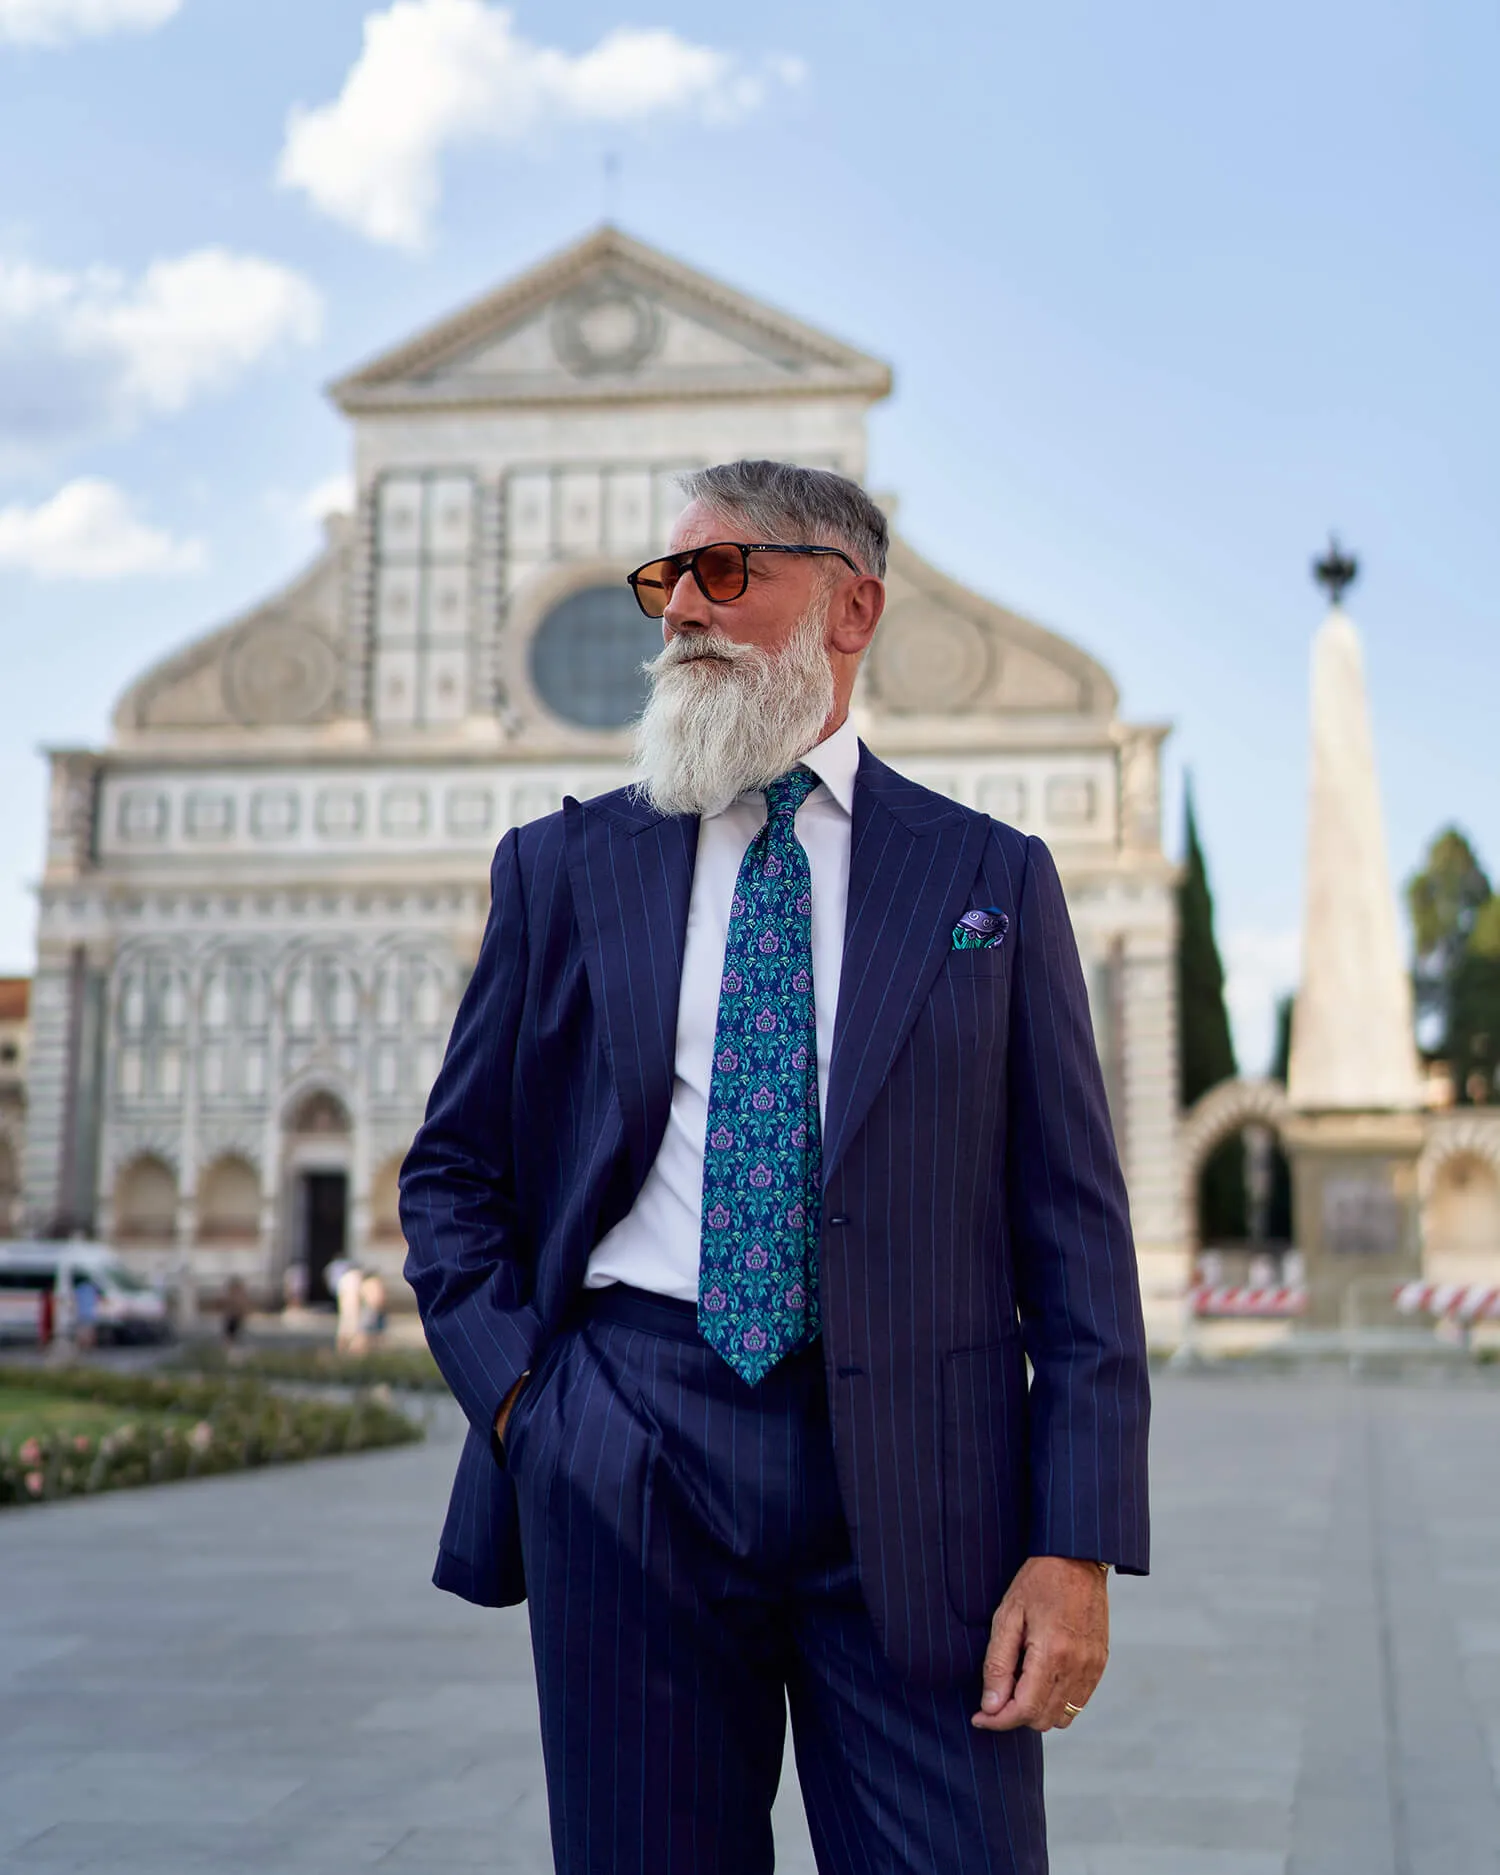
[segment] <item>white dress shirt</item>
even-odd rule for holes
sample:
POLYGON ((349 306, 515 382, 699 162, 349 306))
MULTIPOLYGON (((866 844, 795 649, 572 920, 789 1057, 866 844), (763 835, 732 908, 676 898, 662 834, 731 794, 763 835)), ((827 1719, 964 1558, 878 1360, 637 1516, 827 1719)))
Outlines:
MULTIPOLYGON (((588 1263, 585 1286, 598 1289, 618 1281, 695 1304, 698 1298, 703 1168, 710 1081, 719 996, 735 884, 747 848, 767 819, 765 795, 744 793, 719 814, 702 816, 689 906, 679 1004, 672 1103, 662 1145, 632 1209, 595 1247, 588 1263)), ((812 941, 819 1106, 825 1124, 827 1086, 840 979, 849 875, 853 799, 859 752, 856 731, 847 721, 801 760, 821 780, 796 813, 795 832, 808 857, 812 884, 812 941)))

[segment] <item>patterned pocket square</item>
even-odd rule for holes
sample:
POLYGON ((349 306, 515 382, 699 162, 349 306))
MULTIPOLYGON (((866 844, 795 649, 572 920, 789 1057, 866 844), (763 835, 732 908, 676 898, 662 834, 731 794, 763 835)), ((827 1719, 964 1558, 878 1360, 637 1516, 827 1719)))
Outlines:
POLYGON ((996 949, 1002 944, 1009 927, 1009 918, 999 907, 972 908, 959 919, 952 932, 952 950, 996 949))

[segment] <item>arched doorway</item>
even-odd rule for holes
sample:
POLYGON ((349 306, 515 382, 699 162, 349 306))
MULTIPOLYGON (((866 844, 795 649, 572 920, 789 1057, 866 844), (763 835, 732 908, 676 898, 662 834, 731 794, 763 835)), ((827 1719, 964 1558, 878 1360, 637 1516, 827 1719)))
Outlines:
POLYGON ((1183 1214, 1191 1226, 1195 1273, 1210 1284, 1264 1286, 1296 1280, 1297 1268, 1287 1266, 1292 1248, 1289 1168, 1280 1141, 1290 1109, 1283 1084, 1269 1079, 1233 1079, 1211 1088, 1185 1115, 1179 1140, 1183 1214), (1203 1231, 1206 1175, 1225 1164, 1227 1143, 1244 1143, 1245 1192, 1243 1236, 1216 1242, 1203 1231))
POLYGON ((1500 1284, 1500 1133, 1492 1139, 1462 1138, 1443 1142, 1422 1169, 1423 1273, 1430 1281, 1488 1285, 1500 1284))
POLYGON ((285 1126, 286 1197, 289 1214, 290 1266, 295 1273, 295 1285, 308 1303, 325 1303, 334 1300, 327 1269, 346 1255, 349 1229, 349 1195, 353 1126, 348 1109, 340 1097, 324 1087, 305 1091, 290 1108, 285 1126))
POLYGON ((167 1247, 175 1241, 177 1226, 178 1189, 176 1173, 165 1159, 155 1154, 143 1154, 129 1160, 117 1173, 113 1195, 113 1237, 121 1245, 167 1247))

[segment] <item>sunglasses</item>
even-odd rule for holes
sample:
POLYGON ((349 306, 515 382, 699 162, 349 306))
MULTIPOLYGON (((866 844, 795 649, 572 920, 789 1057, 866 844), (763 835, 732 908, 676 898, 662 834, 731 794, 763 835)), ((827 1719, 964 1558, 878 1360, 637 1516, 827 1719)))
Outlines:
POLYGON ((652 619, 662 618, 678 581, 689 571, 703 596, 715 604, 734 602, 746 592, 749 581, 749 555, 767 553, 838 557, 857 575, 861 570, 843 550, 824 546, 718 542, 648 562, 626 576, 642 612, 652 619))

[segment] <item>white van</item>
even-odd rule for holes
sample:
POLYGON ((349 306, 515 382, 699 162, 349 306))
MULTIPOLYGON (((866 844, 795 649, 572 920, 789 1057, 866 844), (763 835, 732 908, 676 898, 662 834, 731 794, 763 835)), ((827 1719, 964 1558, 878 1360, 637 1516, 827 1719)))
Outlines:
POLYGON ((40 1340, 44 1295, 67 1294, 87 1280, 96 1290, 95 1328, 99 1343, 167 1340, 171 1334, 166 1295, 128 1268, 109 1246, 80 1241, 39 1241, 0 1243, 0 1341, 34 1341, 40 1340))

